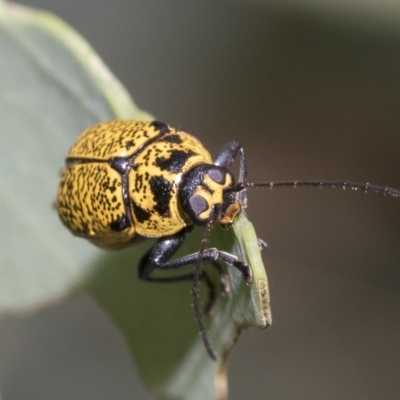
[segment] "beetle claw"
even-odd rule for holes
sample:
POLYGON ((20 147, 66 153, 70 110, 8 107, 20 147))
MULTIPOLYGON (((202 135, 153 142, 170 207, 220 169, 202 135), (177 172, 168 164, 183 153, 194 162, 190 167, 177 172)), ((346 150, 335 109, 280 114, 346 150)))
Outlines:
POLYGON ((243 279, 244 279, 247 284, 251 284, 252 282, 252 272, 251 268, 247 265, 243 265, 242 270, 243 279))

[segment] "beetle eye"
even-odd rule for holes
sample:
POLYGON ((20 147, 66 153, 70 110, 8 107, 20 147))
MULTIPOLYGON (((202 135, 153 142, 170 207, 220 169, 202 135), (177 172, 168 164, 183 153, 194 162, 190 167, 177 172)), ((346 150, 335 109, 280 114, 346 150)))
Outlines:
POLYGON ((215 182, 222 185, 225 183, 226 177, 226 173, 223 171, 217 168, 213 168, 208 171, 208 173, 209 177, 215 182))
POLYGON ((189 199, 190 206, 195 215, 197 215, 197 216, 208 209, 208 205, 206 201, 203 196, 198 195, 194 195, 189 199))

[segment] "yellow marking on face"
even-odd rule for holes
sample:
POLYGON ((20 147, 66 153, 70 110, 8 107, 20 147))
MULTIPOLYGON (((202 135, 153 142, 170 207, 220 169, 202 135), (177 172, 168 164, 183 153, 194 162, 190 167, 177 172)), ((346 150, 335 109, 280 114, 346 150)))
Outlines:
POLYGON ((210 189, 210 191, 201 186, 197 187, 194 195, 202 196, 205 200, 208 208, 199 214, 199 218, 205 220, 209 219, 211 214, 212 208, 215 204, 223 204, 223 190, 229 186, 232 182, 231 176, 227 173, 224 184, 218 183, 211 179, 209 175, 205 175, 205 176, 203 181, 206 187, 210 189))

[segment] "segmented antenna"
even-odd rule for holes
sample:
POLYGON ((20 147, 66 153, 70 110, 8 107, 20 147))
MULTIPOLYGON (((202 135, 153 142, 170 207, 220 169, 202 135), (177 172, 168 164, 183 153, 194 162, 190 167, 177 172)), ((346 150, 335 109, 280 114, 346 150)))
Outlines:
POLYGON ((382 186, 372 185, 368 183, 359 183, 347 181, 325 181, 323 180, 319 181, 315 180, 311 181, 302 181, 292 180, 290 181, 283 181, 275 182, 273 181, 256 183, 246 182, 241 182, 236 186, 235 191, 240 191, 247 188, 267 188, 271 189, 277 187, 297 187, 301 186, 316 187, 340 187, 344 189, 348 188, 352 190, 359 190, 367 192, 375 192, 393 196, 394 197, 400 197, 400 190, 388 187, 389 186, 382 186))
POLYGON ((198 255, 198 259, 195 270, 193 278, 192 291, 193 298, 193 302, 196 318, 200 333, 205 347, 208 353, 212 360, 216 361, 217 358, 212 348, 211 344, 209 340, 205 326, 202 319, 202 315, 200 301, 199 288, 199 284, 202 268, 204 253, 212 228, 216 221, 215 216, 212 216, 208 222, 202 239, 200 249, 198 255))

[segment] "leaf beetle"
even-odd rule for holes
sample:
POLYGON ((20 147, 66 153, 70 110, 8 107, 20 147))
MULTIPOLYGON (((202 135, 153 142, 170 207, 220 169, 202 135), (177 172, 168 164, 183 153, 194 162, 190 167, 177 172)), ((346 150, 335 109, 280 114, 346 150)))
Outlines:
MULTIPOLYGON (((202 244, 200 251, 174 260, 170 260, 183 243, 187 234, 194 225, 207 226, 207 233, 215 223, 228 227, 233 224, 236 217, 246 206, 246 189, 251 187, 308 186, 340 186, 386 193, 395 196, 400 196, 400 191, 391 188, 345 181, 291 181, 252 183, 247 182, 246 160, 243 148, 236 140, 226 144, 213 159, 200 142, 193 136, 159 121, 114 120, 97 124, 86 129, 76 140, 66 158, 66 166, 62 172, 57 196, 56 207, 63 224, 75 235, 86 238, 97 246, 108 249, 118 249, 130 246, 140 238, 159 238, 151 250, 143 256, 139 266, 139 277, 147 281, 170 282, 193 280, 193 294, 197 320, 205 346, 211 358, 216 359, 208 340, 199 309, 197 284, 200 274, 200 263, 211 262, 219 271, 223 290, 228 290, 226 278, 216 261, 221 261, 238 269, 246 283, 251 284, 252 274, 250 267, 233 255, 215 248, 205 248, 206 240, 202 244), (172 277, 152 277, 154 269, 177 269, 196 264, 196 272, 172 277), (241 167, 237 184, 229 168, 239 154, 241 167)), ((202 272, 201 278, 211 286, 206 274, 202 272)))

